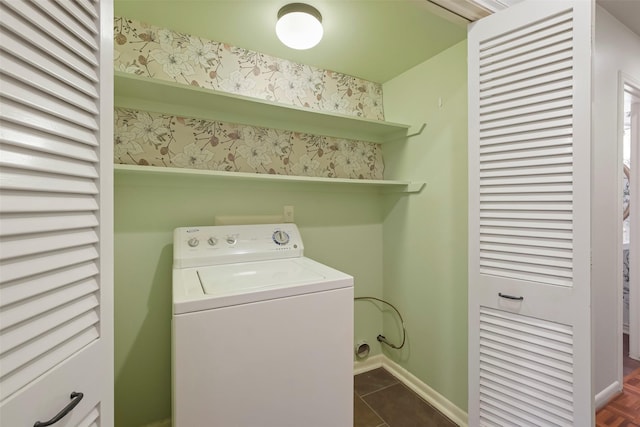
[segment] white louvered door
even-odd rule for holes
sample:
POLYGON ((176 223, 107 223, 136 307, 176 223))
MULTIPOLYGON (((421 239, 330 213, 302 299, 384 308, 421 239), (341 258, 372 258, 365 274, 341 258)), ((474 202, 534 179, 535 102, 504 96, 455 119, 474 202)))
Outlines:
POLYGON ((112 0, 0 0, 0 425, 10 427, 33 426, 36 421, 47 422, 71 402, 71 392, 83 393, 82 401, 55 426, 113 426, 113 420, 113 226, 112 129, 113 123, 112 0))
POLYGON ((592 426, 594 413, 591 377, 590 276, 590 162, 592 21, 594 4, 590 1, 550 1, 528 0, 481 20, 470 27, 468 40, 469 70, 469 426, 592 426))

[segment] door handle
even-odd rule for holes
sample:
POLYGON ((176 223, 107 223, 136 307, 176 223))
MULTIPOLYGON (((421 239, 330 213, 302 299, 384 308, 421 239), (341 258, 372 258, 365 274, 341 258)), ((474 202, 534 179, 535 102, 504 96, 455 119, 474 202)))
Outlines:
POLYGON ((503 298, 509 299, 512 300, 516 300, 521 301, 525 298, 522 296, 520 296, 518 297, 510 295, 499 293, 498 295, 503 298))
POLYGON ((79 392, 72 392, 70 396, 71 402, 64 407, 58 414, 48 421, 42 422, 40 421, 36 421, 33 427, 46 427, 54 424, 61 420, 65 416, 75 408, 83 398, 83 393, 79 392))

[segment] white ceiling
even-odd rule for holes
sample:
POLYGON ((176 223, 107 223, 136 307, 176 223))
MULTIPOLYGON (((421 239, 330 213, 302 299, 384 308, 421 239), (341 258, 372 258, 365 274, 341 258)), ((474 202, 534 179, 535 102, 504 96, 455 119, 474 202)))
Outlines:
POLYGON ((622 23, 640 36, 640 0, 597 0, 597 4, 601 6, 622 23))
POLYGON ((467 21, 446 11, 427 0, 302 0, 318 9, 323 16, 324 36, 319 45, 306 51, 299 51, 287 48, 275 36, 275 26, 278 9, 291 2, 286 0, 114 0, 115 15, 132 18, 154 25, 222 42, 285 59, 347 74, 378 82, 384 82, 394 77, 465 39, 467 21))
MULTIPOLYGON (((323 16, 325 36, 319 45, 306 51, 298 51, 287 48, 277 40, 274 29, 277 11, 290 1, 284 0, 115 0, 115 14, 136 19, 152 24, 249 49, 270 55, 379 82, 385 82, 466 38, 467 20, 438 6, 442 5, 461 15, 468 16, 473 20, 490 13, 487 9, 501 9, 522 0, 303 0, 319 9, 323 16)), ((633 31, 640 35, 640 0, 596 0, 600 5, 633 31)))

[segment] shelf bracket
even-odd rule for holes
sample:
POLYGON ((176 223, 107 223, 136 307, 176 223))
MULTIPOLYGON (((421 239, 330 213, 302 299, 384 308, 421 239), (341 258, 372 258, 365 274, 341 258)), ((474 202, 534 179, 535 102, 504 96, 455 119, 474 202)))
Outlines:
POLYGON ((392 193, 420 193, 425 186, 426 186, 426 182, 416 181, 418 182, 407 182, 404 188, 400 189, 396 188, 387 188, 382 190, 382 192, 387 194, 392 193))
POLYGON ((422 133, 426 126, 427 124, 425 123, 427 122, 423 123, 422 124, 417 132, 411 133, 413 134, 408 134, 406 137, 408 138, 422 134, 422 133))
POLYGON ((425 121, 420 127, 417 131, 417 132, 412 133, 396 138, 386 141, 387 142, 393 142, 410 138, 411 137, 417 136, 421 134, 425 128, 427 124, 425 121))
POLYGON ((407 192, 410 193, 419 193, 425 187, 426 183, 427 182, 411 182, 411 183, 407 185, 407 192))

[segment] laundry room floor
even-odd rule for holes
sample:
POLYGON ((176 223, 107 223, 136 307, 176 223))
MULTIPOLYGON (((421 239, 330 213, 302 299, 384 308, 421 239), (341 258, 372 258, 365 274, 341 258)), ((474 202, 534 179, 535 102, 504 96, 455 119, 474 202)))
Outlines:
POLYGON ((439 412, 415 393, 400 382, 388 372, 383 367, 354 376, 354 427, 454 427, 457 425, 439 412))

